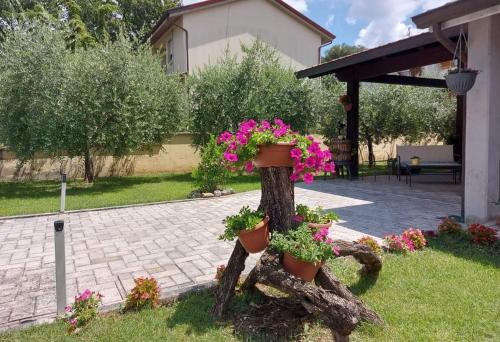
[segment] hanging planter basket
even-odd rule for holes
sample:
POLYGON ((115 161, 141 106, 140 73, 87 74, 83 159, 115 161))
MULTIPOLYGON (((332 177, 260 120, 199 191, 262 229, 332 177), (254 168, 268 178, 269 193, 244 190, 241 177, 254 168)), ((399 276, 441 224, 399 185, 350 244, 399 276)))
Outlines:
POLYGON ((448 89, 452 92, 457 95, 464 95, 474 86, 478 71, 474 70, 467 69, 463 69, 459 71, 451 71, 445 77, 446 82, 448 89))

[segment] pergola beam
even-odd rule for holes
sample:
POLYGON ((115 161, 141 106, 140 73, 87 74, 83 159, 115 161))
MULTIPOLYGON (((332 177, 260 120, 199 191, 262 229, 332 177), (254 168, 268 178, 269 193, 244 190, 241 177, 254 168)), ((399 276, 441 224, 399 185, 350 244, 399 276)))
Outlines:
POLYGON ((363 82, 380 83, 389 84, 404 85, 417 86, 439 88, 447 88, 446 83, 444 79, 427 78, 419 77, 403 76, 397 75, 384 75, 378 76, 372 78, 360 80, 363 82))

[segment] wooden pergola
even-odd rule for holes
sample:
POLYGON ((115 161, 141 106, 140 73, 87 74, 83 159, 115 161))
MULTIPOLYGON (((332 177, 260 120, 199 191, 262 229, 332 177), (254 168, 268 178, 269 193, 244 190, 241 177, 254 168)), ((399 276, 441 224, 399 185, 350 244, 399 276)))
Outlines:
MULTIPOLYGON (((402 76, 396 73, 403 71, 448 61, 453 59, 453 54, 437 40, 433 34, 429 32, 404 39, 347 56, 306 69, 300 71, 296 74, 298 78, 314 78, 329 75, 335 75, 337 79, 347 83, 347 93, 352 103, 352 108, 347 114, 347 138, 351 141, 352 151, 352 160, 351 173, 353 177, 358 177, 359 159, 358 151, 359 147, 359 88, 360 82, 368 82, 429 87, 446 88, 445 79, 440 79, 406 76, 402 76)), ((460 156, 464 155, 462 142, 465 135, 465 96, 457 96, 456 143, 454 147, 455 153, 460 156)), ((454 41, 459 34, 456 28, 442 32, 446 37, 454 41)))

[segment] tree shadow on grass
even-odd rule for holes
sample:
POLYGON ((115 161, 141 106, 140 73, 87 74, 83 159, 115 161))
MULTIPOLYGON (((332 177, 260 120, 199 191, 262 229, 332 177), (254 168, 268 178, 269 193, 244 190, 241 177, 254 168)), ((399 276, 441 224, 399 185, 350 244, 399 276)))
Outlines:
POLYGON ((452 234, 441 234, 435 238, 428 239, 428 248, 447 253, 457 257, 465 259, 488 266, 492 266, 500 268, 500 244, 498 241, 495 245, 488 247, 475 245, 470 242, 466 234, 465 233, 456 235, 452 234))

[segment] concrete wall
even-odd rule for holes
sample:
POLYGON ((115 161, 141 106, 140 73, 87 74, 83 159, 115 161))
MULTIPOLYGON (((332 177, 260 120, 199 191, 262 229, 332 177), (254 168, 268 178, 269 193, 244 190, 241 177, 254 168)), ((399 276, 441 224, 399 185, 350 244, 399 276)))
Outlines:
MULTIPOLYGON (((272 46, 278 50, 283 64, 297 70, 318 64, 318 49, 321 44, 321 36, 300 22, 282 9, 268 0, 247 0, 231 2, 225 5, 204 8, 183 15, 182 21, 177 23, 189 31, 189 64, 190 72, 195 72, 210 63, 215 63, 222 57, 227 49, 234 55, 241 56, 241 44, 250 44, 258 38, 272 46)), ((177 32, 179 41, 174 48, 174 63, 176 72, 184 72, 186 63, 184 33, 178 28, 174 27, 168 31, 153 45, 157 49, 161 44, 165 45, 168 38, 177 32)))
POLYGON ((500 206, 492 204, 500 197, 500 78, 500 14, 469 23, 468 32, 469 38, 468 67, 480 71, 474 86, 467 95, 466 141, 465 196, 465 216, 470 221, 485 221, 496 215, 500 215, 500 206))
MULTIPOLYGON (((180 134, 175 136, 161 149, 159 147, 152 151, 151 156, 146 152, 140 152, 117 160, 108 156, 98 156, 95 166, 99 176, 124 175, 166 172, 190 172, 199 163, 199 155, 191 145, 192 141, 191 135, 187 134, 180 134)), ((18 171, 16 167, 17 163, 14 153, 3 150, 0 154, 0 181, 32 179, 58 179, 61 165, 61 161, 47 158, 40 156, 34 162, 29 164, 18 171)), ((83 162, 81 158, 73 158, 73 160, 64 160, 64 169, 71 178, 79 178, 83 177, 83 162)))

